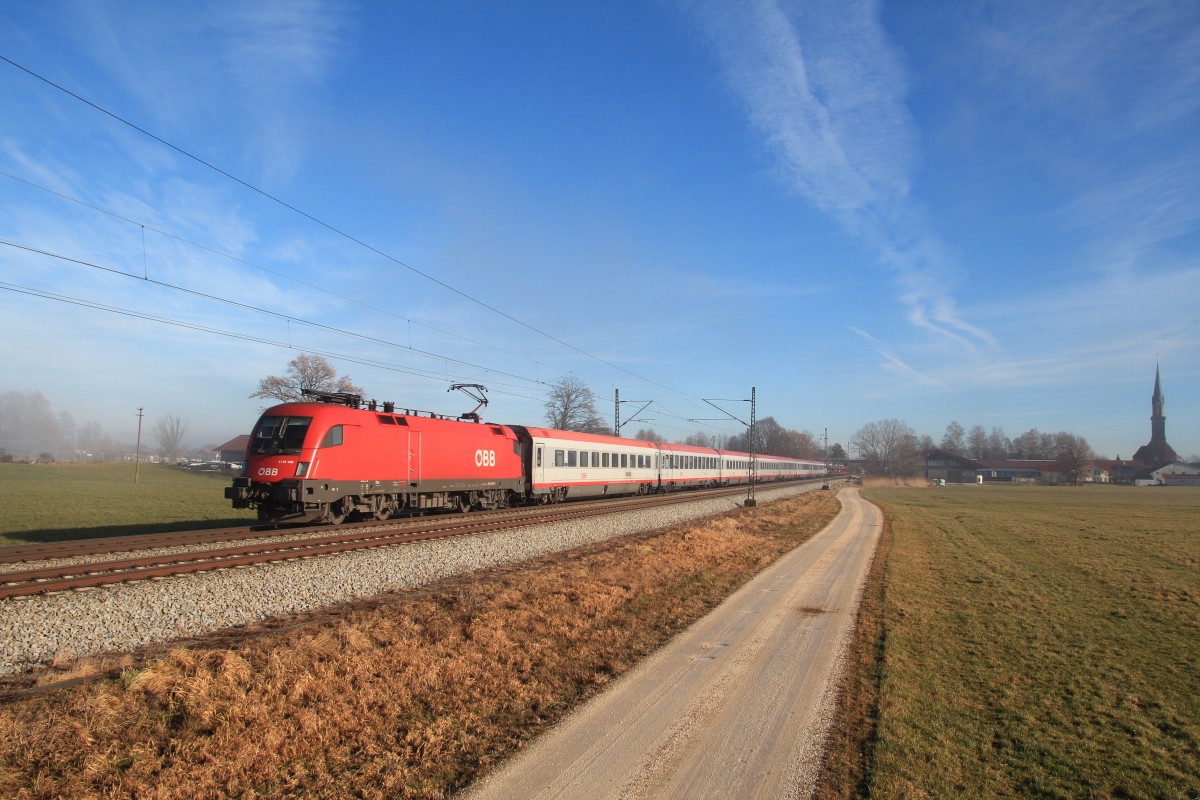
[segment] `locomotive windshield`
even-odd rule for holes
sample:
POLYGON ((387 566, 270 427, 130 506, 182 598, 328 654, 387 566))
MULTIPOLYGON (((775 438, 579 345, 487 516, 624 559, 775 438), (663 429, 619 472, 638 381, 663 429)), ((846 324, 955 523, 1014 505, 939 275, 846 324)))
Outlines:
POLYGON ((269 416, 261 418, 256 432, 252 450, 254 455, 295 455, 300 453, 307 432, 312 421, 312 417, 269 416))

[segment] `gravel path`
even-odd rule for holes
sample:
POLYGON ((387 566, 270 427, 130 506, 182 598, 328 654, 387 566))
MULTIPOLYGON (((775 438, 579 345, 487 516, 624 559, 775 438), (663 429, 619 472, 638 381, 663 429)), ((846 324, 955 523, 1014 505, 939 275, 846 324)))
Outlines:
POLYGON ((465 793, 462 800, 695 800, 699 798, 764 798, 792 800, 811 797, 818 775, 824 741, 833 718, 843 656, 852 633, 862 589, 882 526, 882 513, 851 488, 838 494, 842 512, 824 529, 773 563, 722 603, 465 793))
MULTIPOLYGON (((0 601, 0 675, 15 675, 39 665, 77 656, 133 650, 141 646, 316 609, 353 599, 420 585, 470 571, 523 560, 632 533, 660 528, 731 511, 739 504, 724 498, 592 518, 582 521, 541 525, 511 531, 255 566, 44 596, 0 601)), ((813 484, 755 489, 761 504, 815 489, 813 484)))

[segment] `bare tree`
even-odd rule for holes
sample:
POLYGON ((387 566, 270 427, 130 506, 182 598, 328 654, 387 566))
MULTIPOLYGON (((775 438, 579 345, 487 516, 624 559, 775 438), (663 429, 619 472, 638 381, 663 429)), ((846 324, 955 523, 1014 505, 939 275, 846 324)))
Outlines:
POLYGON ((80 427, 76 444, 77 449, 88 451, 99 452, 111 451, 117 446, 111 437, 103 431, 98 421, 93 420, 80 427))
POLYGON ((896 419, 888 419, 874 423, 869 423, 858 430, 850 440, 851 445, 866 462, 869 471, 895 478, 916 472, 919 464, 918 451, 919 440, 914 431, 906 424, 896 419))
POLYGON ((269 376, 259 381, 258 390, 249 397, 273 398, 286 402, 298 401, 304 398, 303 389, 332 392, 342 392, 363 395, 363 390, 352 383, 348 375, 337 377, 335 370, 323 356, 302 354, 288 363, 287 369, 284 376, 269 376))
POLYGON ((707 434, 703 432, 697 432, 690 435, 685 439, 684 444, 692 446, 703 447, 715 447, 712 438, 707 434))
POLYGON ((64 433, 60 419, 55 415, 47 398, 40 391, 21 391, 13 390, 0 394, 0 440, 8 441, 14 450, 35 454, 41 450, 57 450, 65 444, 64 433))
POLYGON ((1002 459, 1007 458, 1012 450, 1012 443, 1004 433, 1002 429, 994 426, 986 439, 985 457, 993 459, 1002 459))
POLYGON ((634 439, 652 442, 666 442, 665 438, 652 429, 639 429, 634 436, 634 439))
POLYGON ((1095 456, 1093 450, 1083 437, 1065 432, 1061 432, 1055 435, 1055 445, 1054 456, 1072 477, 1073 483, 1077 486, 1081 477, 1091 473, 1095 456))
POLYGON ((953 421, 947 425, 940 443, 940 448, 945 451, 957 455, 963 455, 966 451, 965 436, 965 432, 962 426, 956 421, 953 421))
POLYGON ((595 407, 595 396, 592 390, 579 379, 572 376, 565 376, 552 386, 550 395, 545 404, 547 423, 554 429, 579 432, 610 433, 611 429, 602 420, 595 407))
POLYGON ((1035 429, 1030 429, 1012 441, 1011 453, 1014 457, 1023 459, 1040 460, 1055 458, 1055 435, 1047 433, 1042 433, 1035 429))
POLYGON ((967 435, 966 446, 967 444, 967 455, 971 458, 978 460, 983 459, 987 457, 987 436, 985 430, 980 425, 974 425, 967 435))
POLYGON ((169 414, 156 420, 154 428, 154 434, 160 447, 169 459, 174 459, 183 449, 183 439, 188 427, 188 422, 169 414))

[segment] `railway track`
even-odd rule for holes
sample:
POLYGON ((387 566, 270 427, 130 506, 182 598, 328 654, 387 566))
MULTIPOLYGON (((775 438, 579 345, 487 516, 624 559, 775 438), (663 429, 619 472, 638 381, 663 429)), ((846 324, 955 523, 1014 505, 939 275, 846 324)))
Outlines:
POLYGON ((581 502, 495 513, 446 516, 413 522, 421 518, 401 518, 404 528, 386 527, 390 523, 373 521, 317 530, 309 528, 291 536, 284 530, 240 528, 76 541, 7 549, 0 553, 0 564, 38 559, 86 557, 146 549, 159 549, 281 536, 285 539, 104 561, 75 561, 60 565, 0 573, 0 600, 101 586, 370 549, 400 546, 428 540, 479 534, 712 498, 745 494, 745 487, 627 499, 622 501, 581 502))

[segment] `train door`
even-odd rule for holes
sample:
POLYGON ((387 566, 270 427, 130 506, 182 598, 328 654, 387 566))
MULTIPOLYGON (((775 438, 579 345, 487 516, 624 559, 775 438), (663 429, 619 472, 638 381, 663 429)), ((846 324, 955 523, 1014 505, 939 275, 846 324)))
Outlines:
POLYGON ((534 443, 533 469, 532 480, 534 485, 542 485, 545 481, 544 475, 545 465, 545 459, 544 444, 540 443, 534 443))
POLYGON ((421 482, 421 433, 410 431, 408 441, 408 482, 411 487, 415 487, 421 482))

